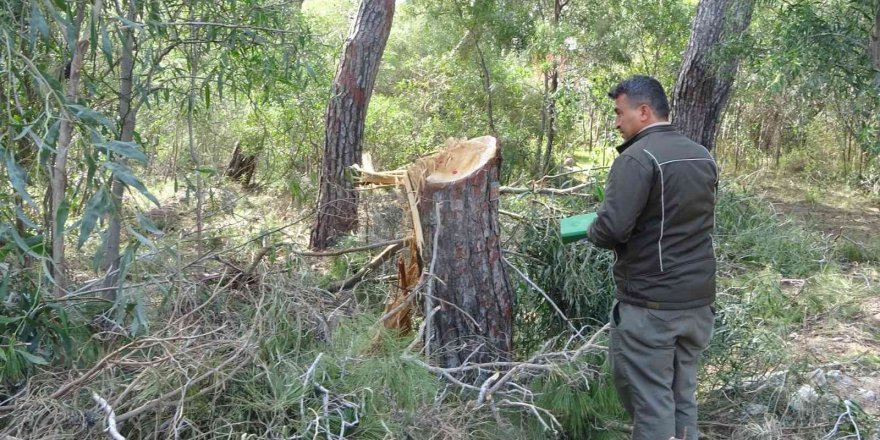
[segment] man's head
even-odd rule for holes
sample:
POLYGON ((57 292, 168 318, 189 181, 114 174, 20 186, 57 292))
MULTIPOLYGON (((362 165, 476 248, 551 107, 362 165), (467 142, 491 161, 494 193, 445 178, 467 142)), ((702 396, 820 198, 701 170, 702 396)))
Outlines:
POLYGON ((652 124, 668 120, 669 110, 669 104, 662 86, 656 79, 648 76, 637 75, 626 79, 620 83, 608 93, 609 97, 615 100, 615 126, 621 133, 625 140, 630 139, 645 127, 652 124))

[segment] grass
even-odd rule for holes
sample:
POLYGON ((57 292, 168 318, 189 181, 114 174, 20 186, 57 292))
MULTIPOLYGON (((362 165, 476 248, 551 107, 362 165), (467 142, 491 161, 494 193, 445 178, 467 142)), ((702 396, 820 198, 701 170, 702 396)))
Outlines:
MULTIPOLYGON (((150 438, 176 429, 181 438, 336 437, 343 429, 351 438, 524 439, 551 437, 531 411, 520 408, 474 408, 474 395, 455 388, 420 365, 400 359, 411 338, 400 338, 376 326, 387 284, 367 280, 348 295, 322 291, 320 284, 345 277, 370 258, 366 254, 337 257, 316 265, 313 260, 280 254, 263 262, 274 272, 257 285, 232 288, 224 282, 199 283, 192 273, 173 272, 191 254, 193 243, 170 233, 155 239, 156 250, 145 254, 131 273, 135 282, 154 281, 164 273, 173 275, 131 294, 142 298, 149 324, 141 335, 97 331, 85 325, 99 309, 75 304, 63 314, 45 314, 46 322, 79 330, 70 333, 72 352, 42 351, 49 363, 70 357, 69 371, 29 363, 17 379, 7 374, 2 392, 34 405, 0 417, 0 433, 28 437, 34 420, 47 420, 42 435, 98 436, 102 419, 93 413, 89 392, 94 390, 115 404, 118 416, 172 392, 161 410, 148 411, 121 424, 127 438, 150 438), (130 342, 136 343, 70 395, 60 399, 49 398, 61 385, 83 375, 98 359, 130 342), (153 338, 164 342, 145 346, 153 338)), ((715 337, 704 358, 699 394, 704 413, 714 421, 736 423, 737 429, 715 432, 721 438, 770 438, 836 417, 836 404, 806 420, 788 410, 790 397, 811 369, 812 361, 798 352, 788 335, 816 325, 844 324, 860 317, 860 300, 875 294, 847 264, 872 264, 876 254, 829 241, 792 221, 781 222, 760 198, 729 186, 719 193, 717 251, 721 263, 715 337), (732 404, 738 409, 751 402, 767 406, 766 418, 728 420, 726 413, 715 412, 732 404), (755 392, 748 382, 782 370, 791 371, 787 383, 755 392)), ((611 254, 584 243, 562 245, 556 229, 558 217, 594 209, 592 202, 579 197, 551 199, 532 195, 502 199, 503 208, 521 215, 525 221, 504 217, 505 257, 541 287, 577 327, 603 325, 612 299, 611 254)), ((624 439, 626 433, 614 429, 628 422, 605 369, 604 353, 598 352, 517 382, 533 395, 531 403, 553 415, 562 425, 561 438, 624 439)), ((542 296, 516 275, 509 274, 517 289, 515 325, 516 359, 524 360, 545 344, 559 348, 570 334, 566 323, 542 296)), ((256 219, 263 204, 238 201, 235 215, 256 219)), ((261 244, 256 242, 222 258, 244 263, 261 244)), ((224 247, 241 246, 246 237, 214 236, 224 247)), ((230 214, 218 212, 210 221, 229 226, 230 214)), ((54 338, 42 339, 45 347, 60 347, 54 338)), ((132 315, 123 313, 123 325, 131 324, 132 315)), ((870 417, 858 414, 859 422, 872 423, 870 417)), ((269 226, 250 225, 254 234, 269 226)), ((286 220, 266 214, 281 224, 286 220)))
POLYGON ((716 211, 716 243, 721 265, 724 271, 742 271, 769 268, 778 272, 787 277, 802 277, 819 270, 831 261, 829 243, 821 234, 807 230, 804 226, 791 220, 780 221, 772 211, 764 200, 754 195, 728 187, 723 187, 719 193, 716 211))

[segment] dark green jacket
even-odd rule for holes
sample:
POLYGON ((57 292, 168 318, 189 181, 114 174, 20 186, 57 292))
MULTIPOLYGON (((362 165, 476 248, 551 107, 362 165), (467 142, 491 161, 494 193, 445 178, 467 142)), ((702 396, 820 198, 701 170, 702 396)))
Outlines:
POLYGON ((612 165, 605 191, 605 198, 588 233, 588 240, 600 247, 615 251, 614 275, 618 300, 639 306, 658 309, 688 309, 712 304, 715 298, 715 280, 716 262, 712 238, 718 175, 716 164, 708 150, 680 134, 670 124, 647 128, 617 148, 620 153, 612 165))

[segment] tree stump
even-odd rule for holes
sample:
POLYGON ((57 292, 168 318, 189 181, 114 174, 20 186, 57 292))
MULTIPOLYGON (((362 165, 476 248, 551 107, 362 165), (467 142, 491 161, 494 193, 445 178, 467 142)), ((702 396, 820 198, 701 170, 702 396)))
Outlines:
POLYGON ((247 154, 243 152, 240 142, 236 142, 234 147, 233 154, 231 158, 225 174, 227 177, 240 183, 246 188, 251 186, 257 163, 257 157, 253 154, 247 154))
POLYGON ((494 137, 486 136, 470 140, 458 142, 435 156, 421 159, 408 170, 408 176, 419 199, 417 203, 423 238, 422 257, 434 278, 428 289, 426 319, 430 319, 429 332, 426 336, 426 351, 445 367, 458 367, 466 362, 477 363, 511 359, 513 316, 513 289, 509 281, 502 258, 498 215, 500 152, 494 137))

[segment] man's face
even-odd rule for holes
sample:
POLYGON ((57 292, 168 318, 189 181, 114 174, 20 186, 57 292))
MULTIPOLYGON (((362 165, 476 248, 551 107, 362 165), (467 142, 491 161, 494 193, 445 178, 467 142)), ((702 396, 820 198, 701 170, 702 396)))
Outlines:
POLYGON ((629 100, 627 94, 620 94, 615 100, 615 106, 614 110, 616 115, 615 121, 615 125, 625 140, 628 140, 639 132, 643 128, 648 125, 651 118, 649 107, 645 104, 633 105, 629 100))

